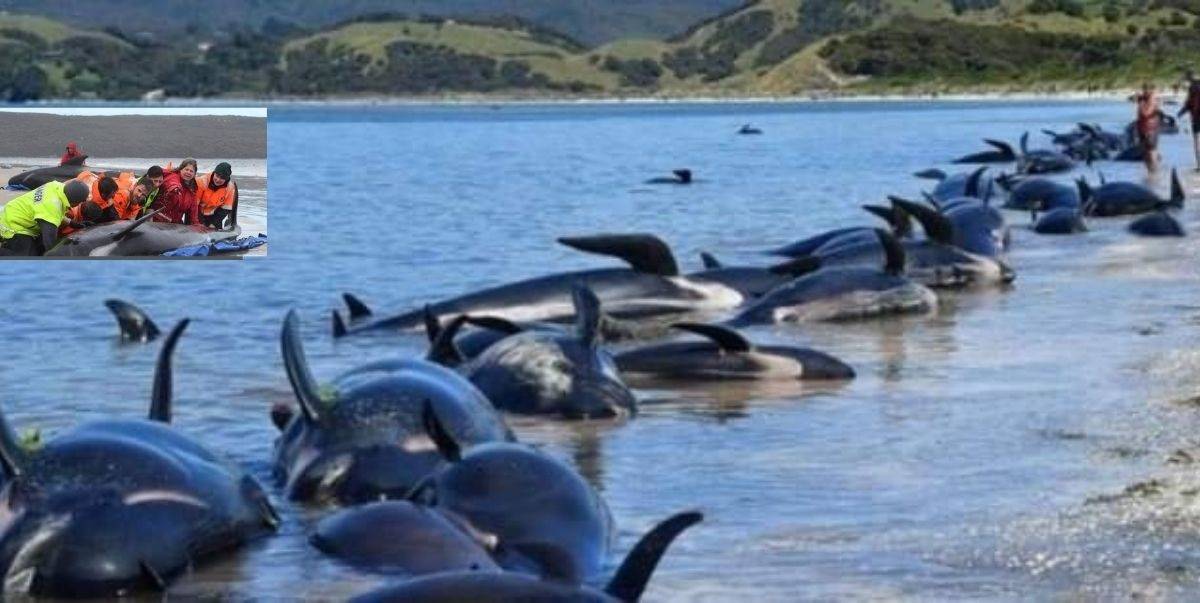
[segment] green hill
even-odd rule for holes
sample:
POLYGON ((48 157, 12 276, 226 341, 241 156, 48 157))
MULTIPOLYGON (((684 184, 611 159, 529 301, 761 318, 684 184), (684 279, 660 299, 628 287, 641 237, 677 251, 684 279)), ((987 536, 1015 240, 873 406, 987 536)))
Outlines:
POLYGON ((792 95, 825 92, 844 93, 1051 90, 1069 88, 1127 88, 1147 78, 1172 83, 1187 63, 1200 60, 1200 0, 759 0, 701 20, 670 39, 622 39, 591 48, 545 27, 515 18, 463 19, 363 16, 319 31, 235 30, 213 38, 201 32, 178 36, 169 44, 73 29, 50 21, 0 15, 0 75, 10 73, 9 97, 76 97, 131 98, 159 88, 168 96, 250 96, 254 97, 479 95, 537 97, 572 95, 599 96, 792 95), (40 88, 30 95, 27 83, 40 78, 40 88))

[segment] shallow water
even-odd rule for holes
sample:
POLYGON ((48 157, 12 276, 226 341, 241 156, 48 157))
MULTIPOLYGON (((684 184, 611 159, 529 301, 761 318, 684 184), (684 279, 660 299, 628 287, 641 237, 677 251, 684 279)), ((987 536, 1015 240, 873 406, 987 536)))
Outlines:
MULTIPOLYGON (((1144 240, 1124 232, 1125 219, 1093 220, 1091 234, 1044 238, 1021 228, 1028 218, 1014 211, 1014 287, 946 295, 936 315, 898 320, 750 329, 753 340, 809 345, 838 356, 858 369, 857 381, 825 390, 780 384, 640 389, 644 412, 626 423, 569 424, 527 419, 512 421, 520 437, 576 464, 607 498, 620 529, 614 565, 640 534, 673 511, 700 508, 708 519, 676 541, 653 578, 647 601, 945 598, 1200 598, 1200 485, 1192 459, 1198 459, 1200 283, 1197 239, 1144 240)), ((871 104, 314 108, 272 109, 269 130, 273 232, 270 257, 263 261, 195 263, 116 262, 0 264, 7 287, 0 304, 10 359, 0 365, 4 407, 16 425, 55 432, 88 418, 145 414, 156 346, 120 346, 102 299, 119 296, 141 304, 165 327, 185 315, 195 319, 176 356, 177 427, 238 460, 269 485, 270 403, 291 398, 278 353, 278 330, 287 308, 300 310, 313 371, 322 380, 375 356, 418 353, 424 340, 412 334, 331 340, 328 315, 342 291, 353 291, 387 311, 526 276, 612 264, 554 244, 557 236, 603 231, 653 231, 672 244, 685 269, 698 269, 701 249, 732 263, 766 261, 755 252, 834 226, 872 223, 857 207, 895 193, 915 197, 924 184, 908 174, 982 147, 982 136, 1016 140, 1021 133, 1093 120, 1117 129, 1133 111, 1120 103, 875 103, 871 104), (639 182, 686 165, 702 181, 691 187, 651 187, 639 182), (764 136, 733 135, 747 121, 764 129, 764 136)), ((319 512, 284 501, 269 486, 285 519, 281 532, 178 582, 173 595, 324 600, 361 592, 383 581, 322 558, 305 540, 319 512)), ((1163 137, 1168 162, 1191 167, 1185 136, 1163 137)), ((1141 178, 1138 164, 1097 164, 1109 178, 1141 178)), ((1198 213, 1189 206, 1183 221, 1197 232, 1198 213)))

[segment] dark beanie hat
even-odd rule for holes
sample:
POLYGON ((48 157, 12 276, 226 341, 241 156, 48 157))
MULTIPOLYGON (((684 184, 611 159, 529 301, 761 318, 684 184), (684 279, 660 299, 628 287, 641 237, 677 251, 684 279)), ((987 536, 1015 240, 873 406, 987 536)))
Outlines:
POLYGON ((214 168, 213 173, 225 180, 227 180, 231 177, 232 171, 231 165, 226 162, 221 162, 214 168))

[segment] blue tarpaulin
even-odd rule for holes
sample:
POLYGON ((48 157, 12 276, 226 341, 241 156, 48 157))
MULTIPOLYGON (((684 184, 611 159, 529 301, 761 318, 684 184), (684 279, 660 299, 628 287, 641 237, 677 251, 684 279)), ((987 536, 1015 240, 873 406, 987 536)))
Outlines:
POLYGON ((200 257, 220 253, 247 250, 266 244, 267 236, 261 233, 256 236, 245 237, 234 240, 221 241, 210 244, 188 246, 165 252, 161 255, 176 257, 200 257))

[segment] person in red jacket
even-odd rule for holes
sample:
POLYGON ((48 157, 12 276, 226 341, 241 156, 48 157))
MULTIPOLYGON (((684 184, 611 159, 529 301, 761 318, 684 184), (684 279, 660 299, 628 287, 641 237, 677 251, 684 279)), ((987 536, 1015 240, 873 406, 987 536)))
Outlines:
POLYGON ((158 195, 149 208, 151 211, 162 209, 153 219, 153 221, 192 224, 200 224, 198 200, 196 194, 197 185, 195 179, 197 164, 196 160, 191 158, 182 160, 178 169, 166 173, 158 195))
POLYGON ((1197 79, 1195 72, 1189 69, 1186 76, 1188 88, 1186 100, 1176 116, 1182 116, 1186 113, 1190 115, 1194 149, 1197 163, 1196 171, 1200 173, 1200 79, 1197 79))
POLYGON ((72 160, 82 155, 78 148, 76 141, 67 142, 66 151, 60 158, 60 165, 67 165, 72 160))

